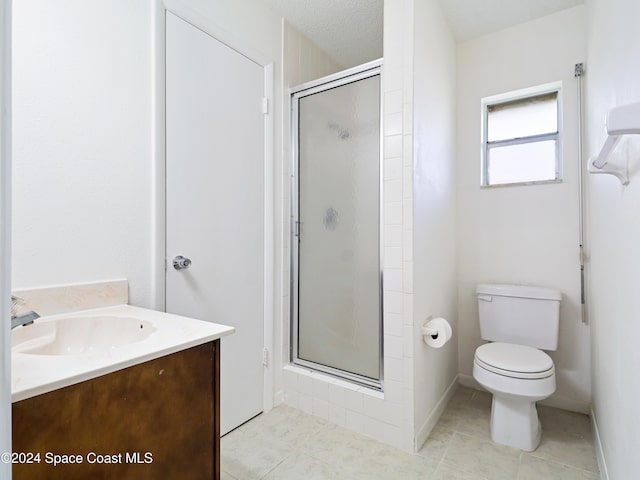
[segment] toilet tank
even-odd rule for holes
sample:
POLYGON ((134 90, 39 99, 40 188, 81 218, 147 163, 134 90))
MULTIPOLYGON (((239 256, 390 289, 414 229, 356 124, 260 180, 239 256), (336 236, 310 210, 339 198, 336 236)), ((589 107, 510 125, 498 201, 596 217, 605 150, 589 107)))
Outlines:
POLYGON ((561 292, 554 289, 538 287, 513 285, 479 284, 476 290, 478 302, 480 329, 482 339, 489 341, 497 341, 529 346, 536 348, 555 351, 558 344, 559 318, 559 309, 562 296, 561 292))

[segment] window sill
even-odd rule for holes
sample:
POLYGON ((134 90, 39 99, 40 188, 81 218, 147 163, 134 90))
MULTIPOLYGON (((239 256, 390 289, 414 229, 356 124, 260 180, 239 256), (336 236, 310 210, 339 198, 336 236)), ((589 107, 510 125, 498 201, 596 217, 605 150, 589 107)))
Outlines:
POLYGON ((509 187, 520 186, 544 185, 547 184, 558 184, 563 183, 563 179, 557 179, 553 180, 545 180, 539 181, 521 182, 509 183, 490 185, 480 185, 480 189, 488 189, 509 187))

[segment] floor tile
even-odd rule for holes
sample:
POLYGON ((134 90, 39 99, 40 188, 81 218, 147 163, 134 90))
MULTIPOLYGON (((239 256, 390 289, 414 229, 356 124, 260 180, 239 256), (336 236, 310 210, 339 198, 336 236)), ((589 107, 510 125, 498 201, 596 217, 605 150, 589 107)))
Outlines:
POLYGON ((359 465, 366 461, 369 456, 369 452, 373 450, 378 442, 371 438, 356 433, 341 427, 332 425, 322 429, 316 434, 310 437, 297 447, 300 452, 330 464, 339 465, 359 465))
POLYGON ((224 436, 221 440, 221 470, 240 480, 258 480, 262 478, 291 454, 291 448, 284 443, 273 440, 268 442, 257 441, 239 429, 224 436))
POLYGON ((272 440, 289 445, 290 447, 295 448, 308 438, 316 434, 321 429, 330 424, 326 421, 318 417, 307 414, 297 409, 282 405, 273 409, 267 414, 262 414, 238 428, 249 437, 259 437, 263 441, 268 442, 272 440))
POLYGON ((591 435, 591 423, 588 415, 567 411, 538 404, 537 408, 540 421, 542 425, 543 431, 560 431, 572 434, 581 435, 591 435))
POLYGON ((419 455, 429 460, 439 462, 443 457, 455 432, 451 429, 444 427, 439 423, 432 431, 427 439, 418 452, 419 455))
POLYGON ((492 480, 479 475, 462 471, 455 468, 444 463, 441 463, 438 467, 435 473, 431 478, 431 480, 492 480))
POLYGON ((444 429, 455 430, 466 415, 466 409, 459 407, 453 408, 447 408, 441 416, 436 426, 444 429))
POLYGON ((460 420, 457 425, 455 430, 460 433, 477 437, 483 439, 490 439, 491 437, 490 427, 491 417, 491 407, 484 409, 471 407, 467 407, 460 415, 460 420))
POLYGON ((492 400, 492 396, 488 393, 465 388, 459 388, 452 398, 440 419, 437 426, 446 429, 486 439, 490 439, 490 417, 492 400))
POLYGON ((437 467, 438 463, 420 456, 400 451, 392 447, 376 442, 377 444, 361 462, 357 462, 350 466, 345 466, 345 472, 353 476, 353 478, 360 480, 401 480, 428 479, 434 473, 437 467))
POLYGON ((498 445, 490 441, 462 434, 456 432, 453 437, 442 462, 464 471, 480 475, 495 480, 509 480, 514 479, 518 471, 520 451, 512 448, 498 445))
POLYGON ((591 434, 579 435, 551 429, 543 429, 542 438, 539 446, 535 451, 530 453, 533 456, 563 464, 577 468, 597 473, 598 469, 593 442, 591 434))
POLYGON ((595 473, 577 469, 567 466, 547 461, 531 456, 525 454, 522 457, 518 473, 517 480, 538 480, 542 479, 547 480, 599 480, 600 476, 595 473))
POLYGON ((488 411, 490 411, 492 407, 493 396, 488 392, 479 391, 475 390, 472 394, 469 403, 469 407, 472 408, 488 411))
POLYGON ((266 480, 324 480, 342 478, 338 469, 321 461, 300 453, 297 453, 290 456, 276 467, 263 478, 266 480))
POLYGON ((236 478, 229 474, 223 471, 221 471, 221 477, 220 475, 221 480, 237 480, 236 478))
POLYGON ((472 399, 475 390, 463 387, 459 387, 454 393, 449 401, 447 405, 447 410, 453 409, 467 407, 472 399))
MULTIPOLYGON (((539 416, 542 426, 542 439, 538 449, 530 454, 535 457, 589 472, 598 473, 597 463, 594 450, 589 417, 585 415, 545 406, 538 406, 539 416)), ((436 428, 447 430, 490 441, 490 427, 491 397, 490 393, 471 390, 461 387, 452 399, 453 405, 449 404, 436 428)))
POLYGON ((291 479, 318 480, 522 480, 595 480, 599 479, 588 416, 547 407, 539 406, 539 414, 543 428, 542 442, 536 451, 529 453, 496 444, 491 441, 489 429, 492 396, 487 393, 461 387, 456 391, 441 418, 417 454, 410 454, 288 406, 280 406, 254 419, 222 438, 221 445, 222 480, 287 480, 291 479))

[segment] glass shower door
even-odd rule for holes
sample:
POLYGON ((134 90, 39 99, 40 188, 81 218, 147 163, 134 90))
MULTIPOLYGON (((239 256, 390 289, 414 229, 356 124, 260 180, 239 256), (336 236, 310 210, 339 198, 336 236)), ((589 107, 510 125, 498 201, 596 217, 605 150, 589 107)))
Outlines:
POLYGON ((293 238, 297 284, 294 288, 294 362, 378 387, 381 378, 381 310, 380 235, 380 73, 376 70, 356 79, 351 76, 294 95, 294 109, 297 119, 297 208, 296 229, 293 238))

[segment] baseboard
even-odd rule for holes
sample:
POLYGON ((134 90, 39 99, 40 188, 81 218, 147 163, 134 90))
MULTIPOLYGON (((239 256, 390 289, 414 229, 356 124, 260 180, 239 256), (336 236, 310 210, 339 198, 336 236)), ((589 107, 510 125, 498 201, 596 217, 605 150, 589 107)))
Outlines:
POLYGON ((444 411, 449 401, 455 392, 459 383, 457 375, 447 388, 431 413, 417 433, 414 439, 414 452, 417 452, 418 450, 424 443, 437 423, 444 411))
POLYGON ((593 408, 590 411, 590 416, 596 456, 601 478, 603 480, 609 480, 609 477, 605 459, 604 452, 597 424, 597 420, 593 408))
MULTIPOLYGON (((590 415, 591 404, 589 403, 555 394, 550 397, 538 403, 539 404, 565 410, 590 415)), ((458 374, 458 377, 460 385, 478 390, 487 391, 470 375, 462 374, 458 374)))

